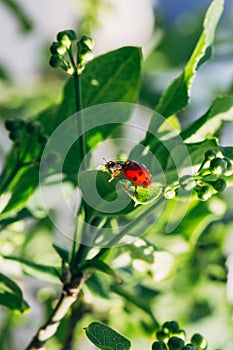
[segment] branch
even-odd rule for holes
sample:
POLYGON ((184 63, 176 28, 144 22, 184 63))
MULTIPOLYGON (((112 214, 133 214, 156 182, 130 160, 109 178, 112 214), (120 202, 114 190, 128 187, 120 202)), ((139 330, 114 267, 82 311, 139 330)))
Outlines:
POLYGON ((49 340, 56 332, 62 320, 65 316, 71 306, 77 299, 79 293, 81 289, 83 283, 91 276, 91 272, 89 272, 83 276, 73 277, 69 283, 64 283, 61 296, 52 314, 49 319, 44 326, 40 327, 38 331, 29 344, 24 350, 44 350, 45 348, 44 346, 47 340, 49 340))
POLYGON ((71 312, 68 323, 65 337, 63 343, 62 350, 69 350, 73 349, 74 336, 76 327, 78 323, 84 316, 92 311, 92 309, 90 305, 85 303, 82 292, 82 296, 80 292, 80 296, 72 306, 71 308, 71 312))

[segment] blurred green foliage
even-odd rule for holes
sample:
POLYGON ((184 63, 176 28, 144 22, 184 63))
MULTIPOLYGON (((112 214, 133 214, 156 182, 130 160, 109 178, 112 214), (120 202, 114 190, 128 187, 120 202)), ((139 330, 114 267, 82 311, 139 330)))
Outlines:
MULTIPOLYGON (((83 328, 95 319, 111 325, 133 341, 135 347, 150 346, 152 336, 160 323, 175 318, 190 334, 197 330, 209 337, 213 334, 210 347, 221 347, 227 350, 232 348, 232 326, 231 319, 232 307, 226 297, 227 270, 226 266, 232 229, 232 208, 228 205, 227 196, 231 197, 232 176, 227 179, 228 183, 227 194, 219 193, 203 203, 193 195, 188 203, 185 195, 166 201, 161 217, 149 229, 146 235, 130 244, 112 249, 102 262, 86 264, 86 268, 94 268, 95 272, 83 287, 83 294, 62 323, 57 334, 48 343, 49 348, 64 349, 69 340, 69 329, 76 328, 74 344, 83 342, 83 328), (118 276, 124 281, 121 286, 118 276)), ((184 27, 172 28, 164 32, 161 40, 146 60, 143 72, 141 50, 131 47, 121 48, 96 58, 87 65, 82 76, 82 86, 84 93, 84 107, 107 102, 139 102, 151 107, 159 106, 159 111, 176 125, 178 131, 185 141, 194 166, 199 167, 207 150, 212 149, 233 160, 232 145, 221 147, 216 138, 221 131, 225 121, 232 122, 232 96, 218 97, 211 95, 211 107, 204 115, 184 129, 180 125, 185 112, 180 111, 189 103, 190 85, 203 59, 209 59, 211 41, 202 41, 193 58, 194 62, 189 59, 200 35, 213 36, 215 27, 210 24, 203 29, 201 20, 191 21, 188 16, 184 21, 184 27), (164 78, 168 71, 178 72, 177 77, 161 98, 162 91, 171 77, 164 78), (160 73, 162 78, 156 81, 160 73)), ((32 309, 31 313, 19 315, 2 307, 0 345, 3 350, 21 348, 43 320, 49 317, 60 289, 61 259, 69 261, 72 248, 69 240, 60 236, 38 198, 38 152, 40 145, 38 136, 25 132, 21 160, 31 163, 28 168, 19 169, 17 144, 12 142, 12 149, 4 161, 1 187, 13 170, 15 177, 11 185, 3 194, 1 203, 3 210, 0 218, 1 236, 0 244, 1 260, 1 304, 20 311, 27 311, 27 301, 32 309), (19 332, 28 336, 18 342, 19 332), (32 327, 26 332, 31 323, 32 327)), ((2 77, 6 80, 1 83, 6 90, 0 109, 1 120, 23 116, 27 124, 36 118, 43 126, 43 134, 52 134, 57 126, 75 111, 72 79, 67 82, 58 104, 54 104, 64 76, 49 72, 46 67, 37 88, 22 91, 12 86, 3 70, 2 77)), ((127 209, 115 215, 107 217, 96 210, 90 212, 94 216, 93 225, 114 228, 120 222, 129 222, 137 217, 137 228, 145 231, 142 206, 134 207, 132 200, 127 209)), ((156 123, 156 115, 152 118, 146 137, 141 143, 150 146, 163 168, 169 186, 177 181, 177 172, 163 143, 155 142, 150 132, 156 123)), ((66 181, 65 187, 68 197, 77 183, 75 176, 79 162, 79 150, 75 144, 63 169, 66 181)), ((92 151, 101 142, 114 136, 114 132, 121 136, 120 125, 92 129, 88 138, 88 150, 92 151)), ((32 21, 14 1, 3 1, 17 16, 22 29, 29 35, 33 27, 32 21)), ((97 179, 100 194, 110 201, 116 197, 115 185, 107 182, 107 173, 101 173, 97 179)), ((104 2, 95 1, 92 8, 87 1, 86 15, 80 24, 90 32, 92 26, 96 26, 94 9, 108 5, 104 2)), ((148 223, 157 209, 155 202, 145 205, 149 212, 148 223)), ((170 130, 165 130, 163 135, 174 145, 175 138, 170 136, 170 130)), ((217 18, 221 12, 221 1, 215 1, 219 8, 213 11, 217 18)), ((131 150, 131 156, 138 157, 141 149, 136 147, 131 150)), ((81 174, 84 178, 93 177, 97 170, 81 174)), ((218 55, 223 56, 221 43, 217 42, 218 55)), ((49 159, 45 165, 52 168, 53 160, 49 159)), ((120 122, 128 121, 130 111, 120 122)), ((88 183, 85 189, 91 193, 92 187, 88 183)), ((49 184, 56 188, 56 179, 49 184)), ((230 41, 223 45, 230 46, 230 41)))

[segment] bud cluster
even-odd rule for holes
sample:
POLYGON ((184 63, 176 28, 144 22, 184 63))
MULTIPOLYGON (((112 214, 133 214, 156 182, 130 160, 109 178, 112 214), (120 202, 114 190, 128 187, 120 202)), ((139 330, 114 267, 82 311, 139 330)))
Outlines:
MULTIPOLYGON (((35 120, 33 121, 25 121, 21 118, 15 117, 5 121, 5 126, 9 133, 9 137, 13 142, 15 147, 19 154, 23 154, 24 158, 31 153, 34 159, 38 157, 41 153, 45 144, 46 144, 48 137, 43 131, 43 126, 40 121, 35 120)), ((23 161, 23 159, 20 160, 23 161)))
POLYGON ((152 344, 152 350, 207 350, 207 342, 201 334, 197 333, 192 336, 190 342, 186 344, 185 339, 186 335, 184 330, 180 329, 179 324, 175 321, 166 321, 161 327, 161 328, 156 331, 156 336, 157 340, 152 344))
POLYGON ((53 68, 59 67, 69 74, 71 75, 75 73, 81 73, 85 67, 86 63, 93 58, 93 53, 92 49, 94 45, 93 39, 89 36, 83 35, 80 40, 77 40, 77 34, 72 30, 65 30, 57 33, 57 41, 53 42, 50 48, 51 55, 49 63, 53 68), (77 49, 77 54, 76 63, 73 54, 73 45, 76 41, 77 49))
POLYGON ((218 192, 224 191, 227 186, 226 177, 227 177, 233 174, 233 168, 232 163, 230 159, 221 155, 217 155, 214 150, 209 150, 205 152, 205 157, 198 171, 195 175, 186 175, 182 176, 179 180, 179 184, 182 189, 186 191, 194 190, 197 194, 198 198, 204 201, 209 199, 210 197, 218 192))

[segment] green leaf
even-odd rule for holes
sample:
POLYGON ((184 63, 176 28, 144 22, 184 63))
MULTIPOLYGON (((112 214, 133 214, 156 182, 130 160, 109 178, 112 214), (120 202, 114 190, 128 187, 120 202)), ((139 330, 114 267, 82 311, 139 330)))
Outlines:
MULTIPOLYGON (((91 128, 86 132, 85 137, 87 141, 87 152, 112 133, 120 124, 125 122, 129 119, 132 109, 131 105, 126 106, 118 105, 114 102, 123 102, 134 103, 136 99, 141 78, 141 49, 134 47, 124 47, 119 49, 97 57, 88 63, 84 71, 81 76, 82 104, 84 111, 79 115, 83 117, 83 124, 91 128), (87 107, 105 104, 107 106, 107 103, 113 103, 115 108, 113 112, 111 107, 102 107, 90 110, 93 112, 88 112, 87 107), (97 122, 102 108, 102 115, 106 115, 106 123, 97 122), (95 122, 93 125, 93 116, 94 115, 95 122), (109 114, 113 113, 113 117, 109 114)), ((76 110, 74 83, 72 76, 64 88, 63 99, 60 107, 46 111, 39 116, 39 120, 43 123, 46 133, 50 134, 66 119, 75 114, 76 110)), ((63 171, 73 175, 77 173, 80 163, 80 155, 79 142, 71 142, 69 151, 64 162, 63 171)), ((77 124, 74 119, 73 132, 76 130, 77 124)), ((62 139, 65 140, 65 134, 62 139)), ((78 137, 78 130, 77 134, 76 141, 78 137)))
POLYGON ((229 147, 231 146, 227 147, 219 147, 220 150, 225 157, 227 157, 233 161, 233 147, 229 147))
POLYGON ((137 97, 139 84, 141 80, 141 62, 142 56, 140 48, 134 47, 122 47, 122 48, 109 52, 96 58, 88 63, 81 77, 82 86, 83 96, 83 106, 84 108, 98 104, 112 102, 135 102, 137 97))
POLYGON ((3 258, 9 260, 15 261, 19 263, 23 266, 24 270, 24 272, 36 278, 44 280, 49 281, 53 280, 54 282, 58 282, 58 274, 59 273, 55 272, 60 270, 60 267, 55 267, 46 265, 38 264, 20 257, 11 256, 7 256, 3 255, 3 258))
POLYGON ((195 245, 199 237, 206 227, 212 222, 219 217, 218 216, 217 214, 210 211, 206 203, 204 202, 198 202, 196 206, 187 214, 186 215, 181 222, 172 232, 172 234, 181 234, 194 245, 195 245))
POLYGON ((194 122, 181 133, 181 137, 188 142, 195 142, 202 141, 207 138, 215 134, 219 130, 222 125, 223 121, 233 121, 233 96, 228 96, 224 97, 220 97, 216 99, 210 109, 200 118, 194 122))
POLYGON ((123 215, 128 213, 134 210, 134 203, 127 194, 122 188, 121 184, 117 180, 109 183, 110 175, 106 172, 92 170, 94 171, 79 171, 79 185, 82 192, 83 197, 89 207, 96 211, 102 215, 108 215, 112 216, 119 215, 123 215))
POLYGON ((23 298, 22 292, 18 285, 13 281, 9 278, 1 273, 0 274, 0 304, 5 306, 15 311, 22 312, 28 311, 29 310, 29 306, 25 300, 23 298))
MULTIPOLYGON (((142 57, 140 48, 135 47, 122 47, 122 48, 112 51, 97 57, 87 64, 84 71, 81 76, 82 102, 82 107, 85 108, 99 104, 113 102, 127 102, 132 103, 136 101, 139 86, 141 79, 141 63, 142 57)), ((72 76, 64 87, 62 102, 59 107, 53 107, 41 113, 38 119, 43 123, 46 133, 50 134, 55 130, 57 126, 70 116, 76 112, 74 84, 72 76)))
MULTIPOLYGON (((96 272, 95 274, 92 274, 91 277, 86 280, 85 284, 93 295, 97 295, 99 297, 109 300, 109 287, 104 278, 104 281, 102 281, 101 276, 98 276, 96 272)), ((105 278, 105 276, 103 277, 105 278)))
POLYGON ((124 189, 128 195, 132 198, 135 204, 134 205, 135 207, 140 204, 143 205, 147 205, 152 203, 156 200, 157 200, 160 195, 162 192, 162 187, 157 184, 150 184, 152 185, 148 188, 138 187, 137 190, 137 195, 135 195, 135 190, 134 186, 129 186, 127 190, 124 186, 124 189))
POLYGON ((180 76, 176 79, 173 82, 168 88, 162 96, 156 108, 157 112, 161 113, 165 117, 167 117, 178 111, 186 106, 188 102, 190 96, 192 84, 198 68, 209 56, 209 51, 208 51, 213 43, 215 32, 217 25, 222 13, 224 4, 224 0, 213 0, 207 11, 204 21, 202 33, 192 54, 184 70, 180 76))
POLYGON ((53 243, 52 245, 55 250, 61 258, 63 261, 68 263, 69 261, 70 252, 65 249, 62 247, 58 245, 53 243))
POLYGON ((34 191, 38 184, 39 180, 39 174, 38 167, 34 166, 29 166, 31 167, 22 168, 19 172, 17 179, 14 181, 11 196, 7 204, 3 210, 1 214, 1 218, 5 217, 5 216, 10 214, 13 211, 18 211, 22 209, 26 204, 31 195, 34 191))
POLYGON ((80 269, 81 271, 92 270, 97 270, 109 275, 113 277, 117 283, 122 283, 122 278, 117 274, 115 270, 111 268, 111 267, 101 260, 95 259, 91 259, 93 260, 88 260, 81 264, 80 269))
MULTIPOLYGON (((167 118, 182 109, 188 104, 191 92, 192 84, 196 74, 197 70, 202 63, 210 57, 209 53, 214 39, 215 30, 223 10, 224 0, 213 0, 206 13, 203 26, 203 30, 195 48, 189 60, 180 76, 175 79, 166 90, 161 97, 155 109, 159 113, 165 118, 167 118)), ((147 146, 153 143, 156 149, 157 143, 154 137, 154 134, 158 129, 162 122, 162 120, 156 113, 152 118, 145 138, 142 143, 147 146)))
POLYGON ((85 329, 86 334, 90 341, 101 350, 129 350, 131 346, 131 345, 130 341, 109 327, 105 325, 98 322, 93 322, 87 326, 85 329))

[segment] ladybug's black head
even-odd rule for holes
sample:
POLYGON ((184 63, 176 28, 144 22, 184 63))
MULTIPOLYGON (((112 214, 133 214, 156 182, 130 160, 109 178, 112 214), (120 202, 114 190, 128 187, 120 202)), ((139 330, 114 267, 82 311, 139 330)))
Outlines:
POLYGON ((110 169, 114 167, 116 163, 113 161, 109 161, 105 164, 105 168, 109 168, 110 169))

